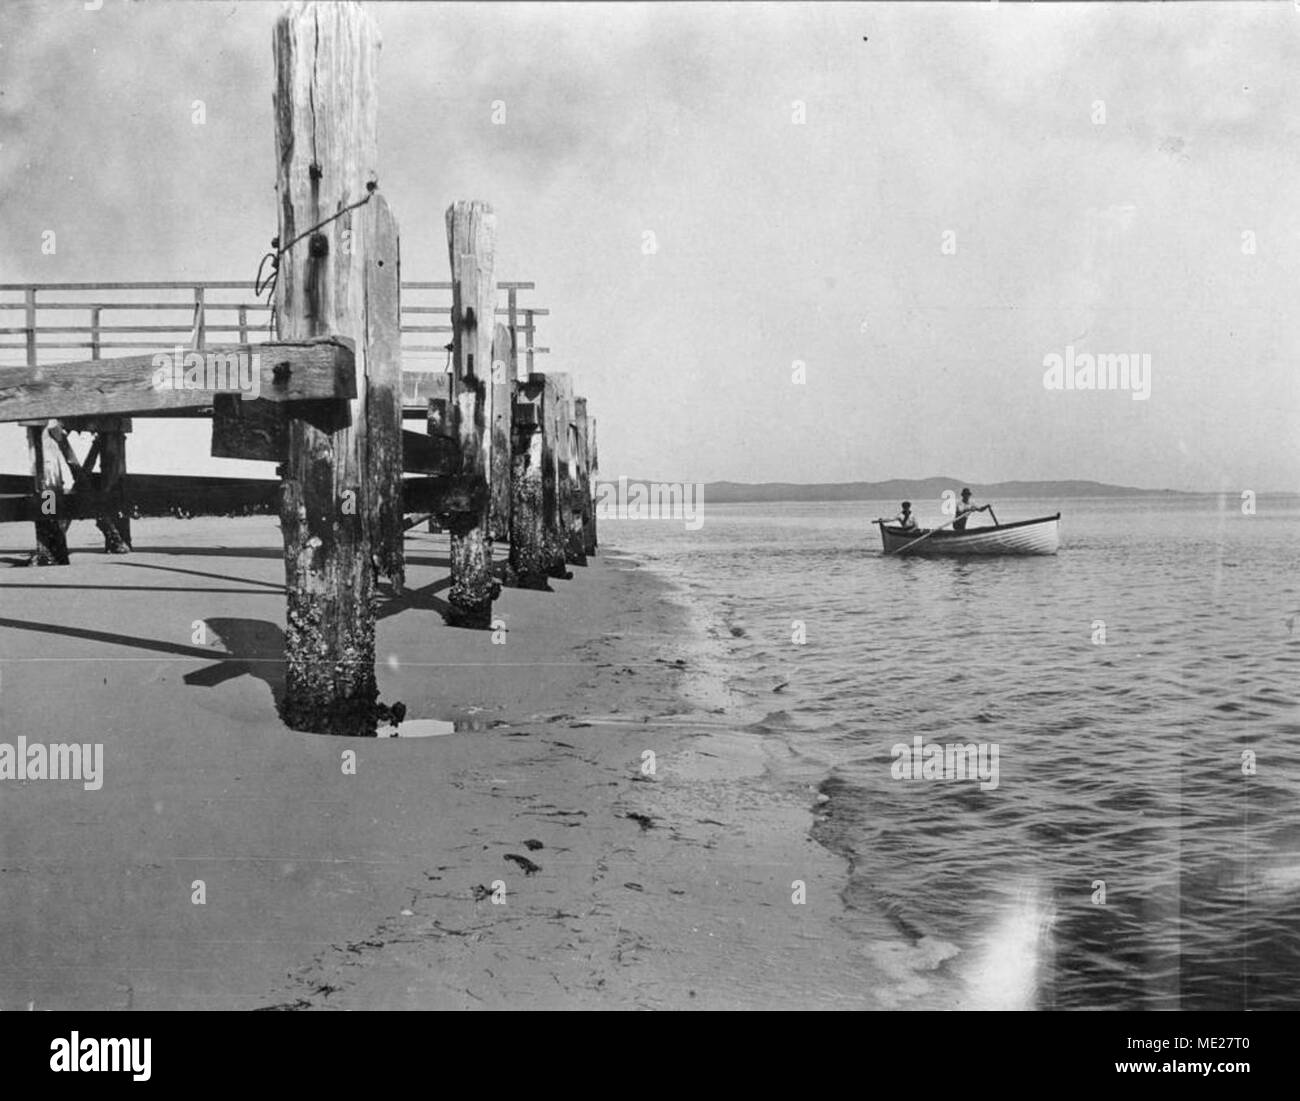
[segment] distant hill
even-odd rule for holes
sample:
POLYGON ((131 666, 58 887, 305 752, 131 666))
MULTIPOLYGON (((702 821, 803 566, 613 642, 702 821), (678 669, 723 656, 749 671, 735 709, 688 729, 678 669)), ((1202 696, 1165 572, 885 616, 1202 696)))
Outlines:
MULTIPOLYGON (((1123 497, 1158 494, 1189 495, 1180 491, 1143 489, 1082 480, 1052 481, 1018 481, 984 484, 953 478, 936 477, 924 479, 897 479, 879 482, 824 483, 819 484, 714 482, 705 484, 705 500, 712 503, 794 501, 925 500, 939 497, 943 491, 970 487, 976 500, 1020 498, 1123 497)), ((614 481, 602 476, 598 482, 614 481)))

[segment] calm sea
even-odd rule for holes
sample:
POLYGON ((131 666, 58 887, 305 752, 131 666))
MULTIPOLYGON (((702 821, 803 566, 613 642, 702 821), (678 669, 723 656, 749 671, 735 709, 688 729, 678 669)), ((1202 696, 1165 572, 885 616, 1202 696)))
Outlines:
POLYGON ((1062 550, 1056 557, 976 560, 883 558, 871 518, 894 513, 898 502, 706 505, 704 526, 691 533, 681 521, 604 521, 601 544, 627 551, 680 586, 719 644, 721 667, 748 728, 782 743, 822 780, 818 839, 851 857, 853 870, 846 900, 859 911, 886 914, 903 938, 960 985, 966 1005, 986 1007, 1263 1009, 1300 1006, 1300 496, 1260 497, 1255 516, 1242 515, 1237 497, 995 501, 1003 523, 1062 511, 1062 550), (997 748, 997 787, 967 779, 900 779, 894 746, 983 744, 987 771, 997 748))

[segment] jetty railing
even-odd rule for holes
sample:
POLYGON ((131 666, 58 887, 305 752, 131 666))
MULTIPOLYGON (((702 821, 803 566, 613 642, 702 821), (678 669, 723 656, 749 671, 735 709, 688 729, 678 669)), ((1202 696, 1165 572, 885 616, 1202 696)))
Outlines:
MULTIPOLYGON (((35 367, 53 351, 85 350, 88 359, 100 360, 102 353, 174 348, 179 342, 188 347, 203 347, 210 337, 228 337, 227 344, 275 339, 273 304, 257 299, 250 281, 178 281, 0 283, 0 365, 23 363, 35 367), (166 299, 141 292, 169 292, 166 299)), ((438 334, 451 335, 451 281, 412 281, 400 283, 402 358, 408 369, 447 370, 447 345, 430 339, 438 334)), ((537 318, 549 316, 549 310, 520 301, 521 293, 535 290, 535 282, 499 282, 496 315, 513 334, 520 353, 511 361, 512 375, 535 371, 535 356, 549 354, 550 348, 536 346, 537 318)))

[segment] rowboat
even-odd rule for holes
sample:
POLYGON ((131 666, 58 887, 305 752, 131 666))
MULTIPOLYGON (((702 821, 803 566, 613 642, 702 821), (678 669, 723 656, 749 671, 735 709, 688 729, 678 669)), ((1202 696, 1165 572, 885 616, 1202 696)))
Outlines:
POLYGON ((898 526, 879 525, 885 554, 937 556, 998 555, 1052 555, 1058 551, 1060 513, 1051 516, 1005 524, 998 524, 959 531, 941 529, 930 532, 926 529, 906 531, 898 526))

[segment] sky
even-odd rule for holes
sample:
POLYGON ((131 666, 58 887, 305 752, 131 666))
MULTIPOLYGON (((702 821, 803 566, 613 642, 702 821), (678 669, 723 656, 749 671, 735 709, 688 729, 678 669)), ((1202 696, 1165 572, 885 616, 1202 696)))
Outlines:
MULTIPOLYGON (((949 475, 971 482, 1080 478, 1154 488, 1300 490, 1300 331, 1293 303, 1300 280, 1300 15, 1291 3, 1233 4, 365 4, 383 36, 379 78, 380 184, 400 221, 405 279, 447 279, 444 209, 457 198, 486 198, 498 213, 497 278, 536 281, 543 369, 570 372, 598 422, 601 473, 675 481, 826 482, 949 475), (1150 396, 1122 390, 1047 390, 1044 360, 1067 351, 1150 356, 1150 396)), ((0 5, 0 282, 251 278, 276 229, 271 36, 279 4, 7 1, 0 5), (41 251, 44 231, 57 232, 55 255, 41 251)), ((271 466, 210 459, 193 422, 136 423, 132 470, 271 475, 271 466)), ((0 430, 0 470, 27 470, 22 431, 0 430)))

